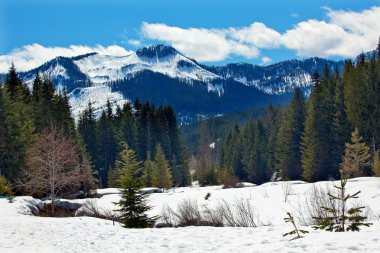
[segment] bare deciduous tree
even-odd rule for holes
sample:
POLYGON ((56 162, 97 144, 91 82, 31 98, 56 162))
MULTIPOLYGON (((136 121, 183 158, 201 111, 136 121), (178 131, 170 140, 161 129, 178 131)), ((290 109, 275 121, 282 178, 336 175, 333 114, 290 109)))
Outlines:
POLYGON ((20 185, 25 191, 31 194, 39 194, 37 195, 49 194, 52 202, 51 209, 52 214, 54 215, 56 198, 60 196, 65 192, 78 190, 79 189, 82 178, 80 171, 79 159, 74 145, 64 134, 61 130, 51 127, 40 134, 36 142, 29 148, 27 155, 27 163, 29 168, 24 172, 22 181, 20 185))

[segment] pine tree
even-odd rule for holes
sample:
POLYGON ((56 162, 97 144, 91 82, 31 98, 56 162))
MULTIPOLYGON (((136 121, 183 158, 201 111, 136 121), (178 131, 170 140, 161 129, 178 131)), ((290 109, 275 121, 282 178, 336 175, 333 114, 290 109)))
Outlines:
POLYGON ((136 126, 138 130, 137 133, 137 138, 136 151, 137 155, 140 160, 146 160, 146 156, 148 153, 152 154, 152 150, 149 149, 150 145, 149 127, 148 122, 148 114, 150 109, 150 105, 151 104, 147 103, 143 106, 142 106, 138 103, 139 106, 141 106, 137 115, 136 122, 136 126))
MULTIPOLYGON (((169 148, 168 153, 164 153, 168 156, 169 163, 173 173, 173 180, 175 185, 184 186, 188 185, 190 182, 189 159, 190 156, 187 149, 186 149, 182 134, 179 128, 175 112, 171 106, 166 106, 163 110, 168 129, 166 135, 166 130, 164 137, 160 139, 160 143, 169 143, 169 148)), ((164 129, 160 127, 159 129, 164 129)))
POLYGON ((50 79, 46 77, 45 76, 43 81, 42 88, 42 92, 43 110, 42 115, 43 121, 42 125, 44 128, 50 125, 54 122, 54 111, 53 113, 54 105, 54 85, 50 79))
POLYGON ((263 119, 259 119, 255 122, 249 122, 244 131, 244 135, 242 143, 243 147, 242 152, 242 162, 244 171, 247 173, 248 179, 250 181, 259 184, 268 181, 271 175, 271 172, 267 166, 266 156, 267 152, 267 134, 264 125, 263 119))
POLYGON ((30 106, 23 102, 19 92, 14 94, 15 98, 11 98, 6 86, 2 92, 3 96, 2 97, 4 105, 5 117, 4 116, 5 136, 5 146, 3 156, 4 158, 2 172, 5 176, 8 179, 12 182, 19 176, 22 169, 26 168, 26 153, 28 148, 35 139, 36 137, 34 123, 31 117, 30 106))
POLYGON ((363 53, 359 58, 359 60, 355 67, 351 65, 353 64, 349 64, 348 71, 345 71, 344 76, 345 85, 344 86, 345 101, 347 116, 353 126, 358 128, 364 139, 367 143, 371 142, 373 137, 372 133, 373 129, 371 121, 371 115, 373 110, 369 96, 371 93, 370 89, 369 74, 369 65, 366 61, 363 53))
POLYGON ((27 101, 29 95, 29 91, 27 87, 23 84, 16 71, 16 69, 13 63, 12 64, 7 75, 5 86, 7 89, 12 100, 15 99, 21 100, 25 102, 27 101))
POLYGON ((134 149, 136 148, 136 133, 137 131, 135 123, 134 116, 132 112, 132 108, 130 104, 131 103, 125 103, 123 106, 121 114, 120 121, 121 121, 119 127, 121 128, 121 132, 122 136, 121 139, 123 139, 128 145, 129 146, 134 149))
POLYGON ((267 109, 266 115, 265 118, 265 127, 267 134, 267 150, 266 154, 267 168, 271 171, 275 171, 276 160, 275 157, 276 144, 278 132, 277 121, 277 111, 274 107, 272 103, 270 103, 267 109))
POLYGON ((379 39, 379 43, 377 49, 378 55, 376 61, 376 80, 374 83, 373 91, 374 93, 374 108, 372 119, 373 117, 374 123, 373 121, 374 132, 375 148, 378 149, 380 148, 380 37, 379 39))
POLYGON ((220 157, 222 167, 227 169, 230 176, 236 176, 242 180, 247 180, 247 174, 243 167, 242 160, 242 155, 245 148, 249 149, 250 145, 246 143, 242 144, 242 139, 246 141, 253 141, 253 133, 248 129, 253 129, 253 121, 250 121, 244 129, 242 132, 238 125, 236 125, 230 129, 223 143, 223 146, 220 157), (242 138, 242 134, 244 137, 242 138))
POLYGON ((42 81, 40 76, 39 73, 37 73, 33 82, 32 95, 32 101, 38 104, 41 102, 42 96, 42 81))
POLYGON ((88 153, 93 164, 98 164, 96 160, 97 160, 98 150, 98 142, 96 128, 96 122, 94 110, 92 106, 92 104, 89 100, 87 108, 80 117, 78 124, 78 130, 82 137, 88 153))
POLYGON ((292 100, 291 101, 289 109, 280 129, 276 147, 276 168, 280 173, 282 179, 295 180, 300 179, 302 172, 301 155, 301 151, 300 146, 302 133, 304 129, 305 111, 305 104, 304 97, 300 88, 296 88, 294 91, 292 100))
POLYGON ((46 126, 45 124, 44 126, 45 121, 43 115, 44 108, 43 105, 42 86, 43 84, 39 74, 37 72, 37 74, 33 82, 32 98, 33 116, 33 117, 37 132, 41 132, 46 126))
POLYGON ((152 173, 152 182, 153 186, 166 189, 171 188, 173 184, 172 179, 171 171, 169 167, 168 161, 166 159, 160 144, 158 144, 156 148, 156 150, 154 160, 154 169, 152 173))
POLYGON ((115 163, 115 168, 109 170, 113 171, 112 178, 108 179, 110 180, 114 180, 110 182, 112 182, 112 187, 122 187, 122 183, 123 177, 133 177, 139 185, 140 187, 142 184, 141 180, 142 181, 141 177, 143 172, 141 167, 141 163, 136 160, 135 152, 132 149, 131 150, 125 142, 124 145, 123 150, 119 153, 118 158, 115 163))
POLYGON ((5 114, 6 116, 4 97, 3 99, 3 94, 4 90, 1 84, 0 85, 0 176, 2 175, 2 171, 5 165, 6 142, 6 137, 5 114))
POLYGON ((343 172, 347 177, 355 177, 363 175, 367 175, 371 173, 369 170, 370 166, 371 159, 371 155, 369 151, 369 147, 363 142, 361 137, 357 128, 355 130, 352 134, 351 143, 346 143, 345 146, 346 147, 344 156, 343 161, 341 165, 343 172))
POLYGON ((349 141, 351 135, 352 129, 351 131, 352 126, 348 120, 347 115, 345 108, 344 91, 344 82, 341 80, 337 80, 336 92, 335 99, 335 113, 333 123, 334 128, 335 132, 335 138, 334 159, 341 163, 340 157, 343 157, 344 151, 345 143, 349 141))
POLYGON ((334 153, 333 151, 335 146, 334 141, 334 132, 332 123, 334 116, 334 111, 329 104, 333 101, 333 88, 328 78, 327 74, 321 79, 317 73, 313 77, 315 84, 310 95, 310 96, 307 106, 304 132, 303 132, 301 144, 301 158, 303 169, 302 176, 305 181, 314 181, 325 180, 330 176, 334 176, 334 172, 336 169, 334 153), (330 111, 326 111, 328 107, 330 111))
POLYGON ((368 218, 361 215, 362 211, 365 207, 354 207, 348 208, 347 203, 350 199, 357 199, 360 191, 353 194, 347 194, 346 191, 347 178, 341 169, 341 178, 339 186, 334 186, 338 191, 337 195, 335 195, 328 193, 329 198, 331 202, 337 201, 338 203, 332 207, 320 207, 325 211, 330 214, 330 216, 322 217, 314 217, 318 224, 313 228, 323 230, 339 232, 352 231, 359 231, 361 226, 365 226, 369 227, 372 223, 367 223, 363 222, 368 218))
POLYGON ((152 182, 152 178, 153 172, 155 169, 155 164, 151 159, 149 154, 148 153, 147 158, 144 162, 143 166, 144 170, 144 185, 147 187, 151 187, 153 186, 152 182))
POLYGON ((336 139, 335 138, 337 134, 335 126, 333 123, 335 118, 336 112, 336 100, 337 78, 331 74, 330 68, 326 65, 325 66, 324 73, 321 82, 322 91, 321 95, 320 114, 321 112, 319 125, 320 129, 319 136, 320 134, 320 139, 321 149, 319 154, 320 164, 320 175, 322 179, 335 178, 339 178, 339 159, 336 158, 341 156, 342 148, 337 149, 336 139))
POLYGON ((119 142, 116 137, 114 124, 112 110, 110 103, 107 103, 107 109, 103 111, 98 122, 96 131, 97 135, 96 139, 98 142, 98 152, 96 162, 96 167, 99 172, 101 182, 104 186, 107 181, 108 171, 110 168, 114 168, 118 150, 119 150, 119 142))
POLYGON ((122 195, 121 200, 116 204, 120 206, 121 217, 124 227, 129 228, 143 228, 151 226, 154 222, 156 218, 149 218, 145 213, 152 208, 148 206, 146 201, 143 195, 138 194, 138 188, 141 187, 141 176, 142 172, 141 170, 140 163, 136 161, 135 155, 133 151, 126 146, 119 156, 119 159, 116 163, 116 168, 120 173, 119 182, 122 188, 122 195))

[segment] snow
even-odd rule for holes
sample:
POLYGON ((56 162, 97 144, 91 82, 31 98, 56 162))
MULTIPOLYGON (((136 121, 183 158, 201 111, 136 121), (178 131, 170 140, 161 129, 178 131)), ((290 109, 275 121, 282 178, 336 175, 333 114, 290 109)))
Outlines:
MULTIPOLYGON (((96 116, 99 116, 102 110, 105 106, 108 98, 113 104, 115 110, 117 104, 122 105, 128 100, 120 93, 111 91, 109 87, 109 82, 131 78, 141 71, 148 70, 166 75, 170 77, 179 79, 192 86, 194 80, 204 82, 207 86, 207 92, 216 92, 220 96, 224 93, 223 84, 215 83, 222 78, 204 69, 186 57, 178 53, 159 58, 140 57, 135 53, 125 56, 112 56, 101 54, 96 54, 73 61, 85 75, 87 75, 93 85, 92 87, 78 88, 74 90, 70 93, 70 103, 73 109, 72 112, 75 119, 78 120, 79 116, 87 107, 88 102, 91 101, 95 109, 96 116), (180 62, 184 62, 186 66, 181 66, 180 62)), ((54 73, 63 75, 58 68, 54 73)))
MULTIPOLYGON (((153 252, 307 252, 380 252, 380 221, 371 216, 373 226, 363 229, 359 232, 338 233, 315 230, 310 227, 300 227, 309 231, 304 238, 292 241, 281 236, 291 230, 291 226, 283 221, 287 211, 293 212, 299 202, 305 201, 314 185, 322 187, 332 186, 338 182, 320 182, 313 184, 296 181, 292 182, 275 182, 253 187, 229 189, 224 189, 220 186, 200 187, 188 187, 171 189, 161 193, 150 194, 148 198, 153 208, 148 215, 158 215, 165 204, 173 208, 185 199, 197 200, 200 206, 212 206, 224 200, 231 204, 237 199, 242 198, 251 201, 260 219, 264 223, 270 222, 272 226, 260 226, 255 228, 209 227, 197 227, 150 229, 126 229, 117 224, 113 225, 111 221, 88 217, 56 218, 37 217, 25 214, 26 204, 36 204, 40 203, 30 197, 17 197, 14 203, 9 203, 5 198, 0 198, 0 252, 153 252), (284 186, 292 187, 291 193, 285 203, 283 192, 284 186), (208 200, 203 199, 207 193, 212 194, 208 200)), ((349 180, 347 185, 349 194, 361 189, 360 202, 370 207, 374 214, 380 215, 380 178, 356 178, 349 180)), ((112 202, 120 200, 120 193, 117 188, 96 190, 102 196, 97 200, 100 207, 114 210, 115 206, 112 202)))
POLYGON ((121 93, 116 92, 112 92, 110 87, 105 85, 100 86, 89 87, 83 88, 77 88, 72 91, 69 95, 69 101, 71 106, 73 118, 77 120, 79 119, 79 117, 88 106, 88 103, 91 102, 96 117, 99 117, 101 113, 106 106, 107 100, 109 100, 113 108, 114 113, 118 104, 121 108, 124 103, 128 102, 121 93))
POLYGON ((166 75, 170 77, 182 79, 190 81, 195 80, 206 82, 208 85, 208 90, 213 91, 222 92, 222 88, 221 85, 209 85, 210 81, 220 77, 202 68, 183 55, 177 53, 164 57, 156 58, 140 57, 135 53, 122 57, 97 54, 86 57, 76 61, 75 62, 82 72, 86 74, 95 85, 103 85, 108 82, 130 77, 144 70, 148 70, 166 75), (179 66, 178 62, 185 62, 187 66, 179 66))

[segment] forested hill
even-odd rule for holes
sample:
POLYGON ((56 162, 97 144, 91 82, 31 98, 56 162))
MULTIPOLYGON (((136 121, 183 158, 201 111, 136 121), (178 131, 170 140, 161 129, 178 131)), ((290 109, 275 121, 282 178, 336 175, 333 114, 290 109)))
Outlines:
POLYGON ((214 123, 223 121, 223 119, 207 120, 198 125, 197 130, 192 129, 191 133, 199 133, 196 150, 194 169, 203 185, 214 184, 220 180, 226 183, 242 180, 257 183, 267 182, 271 179, 318 181, 339 178, 341 169, 346 177, 380 175, 380 54, 376 55, 372 54, 369 60, 363 53, 355 63, 349 60, 345 62, 344 70, 342 75, 332 72, 327 67, 321 74, 315 73, 313 77, 314 86, 307 100, 300 88, 296 88, 289 106, 283 107, 269 106, 265 113, 251 115, 251 120, 245 124, 227 125, 214 123))

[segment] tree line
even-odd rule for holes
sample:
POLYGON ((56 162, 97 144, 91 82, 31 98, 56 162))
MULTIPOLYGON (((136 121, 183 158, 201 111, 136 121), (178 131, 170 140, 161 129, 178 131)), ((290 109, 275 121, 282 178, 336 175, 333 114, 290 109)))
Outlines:
POLYGON ((217 146, 213 149, 209 147, 212 140, 207 122, 199 128, 200 136, 200 142, 197 150, 194 168, 198 178, 203 185, 223 182, 236 176, 236 180, 250 181, 256 183, 263 183, 272 179, 316 181, 339 178, 339 171, 344 167, 349 170, 350 164, 355 164, 356 171, 348 173, 352 176, 363 176, 380 175, 379 165, 380 133, 380 54, 378 49, 370 58, 361 53, 356 62, 346 60, 343 74, 336 69, 331 69, 326 66, 322 74, 316 72, 313 76, 314 85, 307 101, 300 87, 295 89, 290 104, 285 107, 275 107, 271 105, 267 108, 266 114, 243 125, 236 125, 230 128, 226 135, 219 137, 221 141, 215 141, 217 146))
POLYGON ((14 66, 12 65, 5 80, 0 84, 0 176, 10 182, 19 193, 32 194, 36 196, 56 195, 75 192, 80 189, 87 191, 92 188, 110 185, 115 187, 115 176, 119 176, 121 160, 126 149, 131 150, 136 153, 136 159, 140 161, 144 185, 168 188, 174 185, 188 185, 190 181, 190 176, 188 172, 188 153, 183 142, 181 133, 177 125, 176 115, 171 106, 161 106, 157 108, 148 102, 143 104, 136 100, 132 107, 130 103, 126 103, 123 107, 114 108, 108 100, 106 109, 102 111, 100 117, 96 117, 91 103, 81 116, 76 125, 72 116, 68 96, 66 90, 55 90, 54 85, 48 77, 37 75, 29 87, 20 79, 14 66), (48 174, 53 171, 55 176, 51 178, 48 174))
MULTIPOLYGON (((90 101, 87 108, 81 116, 78 125, 78 129, 82 136, 92 162, 95 171, 99 173, 99 177, 103 186, 107 186, 109 181, 109 175, 112 174, 117 166, 118 154, 124 150, 126 146, 131 149, 136 153, 136 159, 144 163, 147 168, 151 167, 158 153, 163 153, 168 163, 172 177, 170 185, 184 186, 190 184, 190 177, 188 167, 188 153, 178 126, 175 112, 171 106, 160 106, 157 108, 149 102, 141 103, 137 98, 132 105, 126 102, 122 107, 116 106, 115 113, 109 101, 98 119, 95 116, 94 110, 90 101)), ((152 186, 151 182, 147 182, 147 186, 152 186)))

